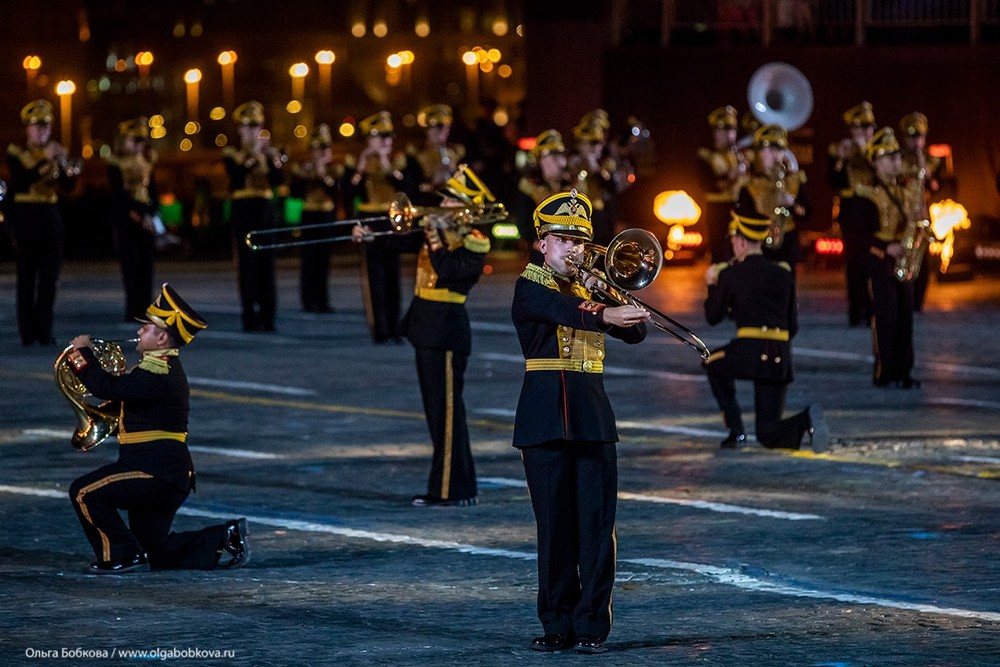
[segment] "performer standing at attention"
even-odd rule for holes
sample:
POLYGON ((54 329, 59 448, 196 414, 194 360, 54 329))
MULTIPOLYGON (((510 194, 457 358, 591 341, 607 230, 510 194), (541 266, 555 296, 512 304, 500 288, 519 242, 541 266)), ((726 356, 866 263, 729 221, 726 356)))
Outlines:
POLYGON ((632 344, 644 340, 649 312, 633 305, 608 306, 593 299, 590 290, 575 279, 584 244, 592 239, 591 203, 574 190, 553 195, 536 206, 533 219, 543 264, 529 263, 516 282, 511 316, 526 360, 526 371, 515 418, 513 445, 520 450, 537 527, 539 588, 536 608, 545 633, 531 641, 532 650, 554 652, 572 649, 584 653, 604 653, 612 624, 612 594, 616 570, 617 434, 614 414, 602 383, 606 334, 632 344))

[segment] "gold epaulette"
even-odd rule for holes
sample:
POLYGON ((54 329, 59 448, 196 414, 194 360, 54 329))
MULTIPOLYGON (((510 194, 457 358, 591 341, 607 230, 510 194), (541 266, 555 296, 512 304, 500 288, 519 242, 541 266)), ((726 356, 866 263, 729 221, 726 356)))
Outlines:
POLYGON ((861 183, 856 183, 851 194, 858 197, 870 198, 874 196, 877 187, 861 183))
POLYGON ((521 277, 554 290, 558 290, 558 286, 554 277, 554 273, 550 268, 539 266, 533 263, 529 263, 522 272, 521 277))
POLYGON ((791 266, 788 262, 784 261, 777 261, 776 264, 787 271, 791 272, 792 271, 792 267, 791 266))
POLYGON ((491 246, 489 238, 477 230, 472 230, 463 240, 463 246, 470 251, 479 254, 485 254, 489 252, 491 246))
POLYGON ((160 350, 145 352, 138 366, 141 369, 154 374, 161 375, 165 375, 169 373, 169 363, 167 357, 174 356, 179 356, 179 350, 175 348, 160 350))
POLYGON ((24 151, 21 147, 12 143, 7 146, 7 153, 12 156, 20 157, 24 151))
POLYGON ((224 157, 233 158, 238 154, 239 150, 232 146, 227 146, 223 148, 222 153, 224 157))

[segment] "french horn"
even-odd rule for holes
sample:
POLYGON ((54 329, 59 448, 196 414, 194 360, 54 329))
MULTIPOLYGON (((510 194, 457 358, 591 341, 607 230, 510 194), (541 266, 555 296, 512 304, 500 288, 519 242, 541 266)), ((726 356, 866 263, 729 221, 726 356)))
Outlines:
MULTIPOLYGON (((73 411, 77 418, 77 426, 72 437, 72 447, 82 451, 87 451, 99 445, 118 430, 120 419, 120 402, 110 400, 94 405, 86 400, 92 395, 73 372, 66 357, 74 348, 71 344, 58 356, 54 364, 55 383, 71 405, 73 411)), ((122 375, 127 367, 126 358, 119 343, 135 342, 139 339, 128 339, 124 341, 110 341, 94 338, 91 342, 94 353, 102 368, 113 375, 122 375)))

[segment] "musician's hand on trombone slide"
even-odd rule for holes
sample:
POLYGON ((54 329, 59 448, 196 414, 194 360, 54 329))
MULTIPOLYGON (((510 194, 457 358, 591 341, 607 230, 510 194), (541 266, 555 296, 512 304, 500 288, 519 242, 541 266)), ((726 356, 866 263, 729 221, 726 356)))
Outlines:
POLYGON ((599 317, 603 324, 626 328, 651 320, 651 313, 644 308, 633 305, 621 305, 602 309, 599 317))
POLYGON ((353 226, 351 230, 351 240, 355 243, 360 243, 370 241, 374 238, 371 228, 367 225, 363 225, 359 222, 353 226))

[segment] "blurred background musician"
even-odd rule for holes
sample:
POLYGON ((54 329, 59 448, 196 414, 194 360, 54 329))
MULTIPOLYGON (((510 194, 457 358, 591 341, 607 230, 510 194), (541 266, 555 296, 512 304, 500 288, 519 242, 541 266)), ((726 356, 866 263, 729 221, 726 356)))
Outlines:
POLYGON ((538 250, 538 240, 533 223, 534 209, 543 201, 555 194, 567 190, 571 187, 567 172, 568 160, 567 152, 561 133, 554 129, 548 129, 539 134, 531 151, 531 159, 525 173, 518 182, 518 189, 513 208, 520 237, 528 246, 530 262, 541 265, 542 257, 538 250))
POLYGON ((737 144, 737 110, 732 106, 727 105, 714 110, 706 117, 712 133, 712 146, 698 149, 702 190, 704 194, 704 210, 712 262, 724 262, 732 256, 728 237, 728 229, 731 210, 743 178, 749 174, 750 160, 737 144))
MULTIPOLYGON (((940 198, 942 162, 941 158, 929 155, 926 149, 928 122, 926 115, 917 111, 905 115, 900 121, 898 139, 900 143, 902 162, 902 176, 909 181, 914 181, 922 184, 925 209, 935 200, 940 198)), ((924 269, 914 278, 914 310, 921 313, 931 271, 927 263, 928 247, 924 247, 924 269)), ((929 219, 929 213, 925 210, 921 216, 929 219)))

